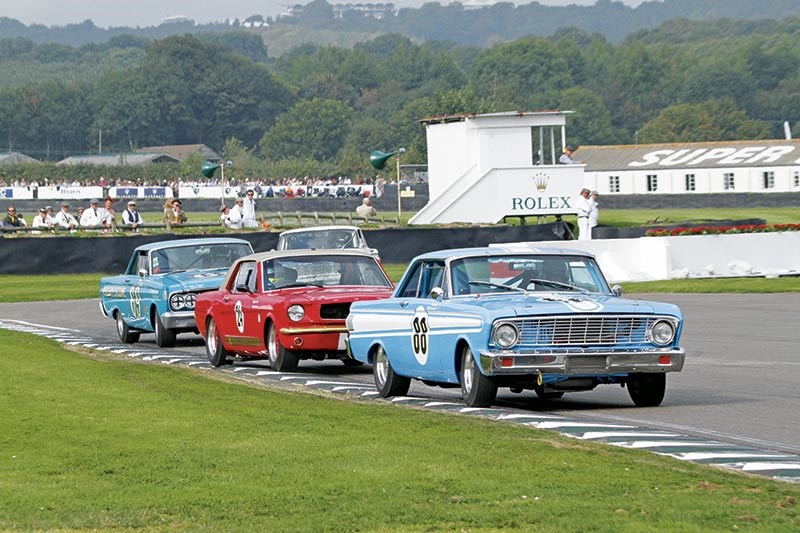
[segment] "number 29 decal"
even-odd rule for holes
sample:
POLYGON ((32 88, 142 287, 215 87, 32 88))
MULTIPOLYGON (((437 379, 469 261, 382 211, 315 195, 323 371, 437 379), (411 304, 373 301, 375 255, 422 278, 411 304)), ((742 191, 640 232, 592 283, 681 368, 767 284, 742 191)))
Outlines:
POLYGON ((421 365, 427 364, 429 341, 429 318, 424 308, 421 306, 417 308, 411 324, 412 328, 412 335, 411 339, 413 352, 416 359, 421 365))

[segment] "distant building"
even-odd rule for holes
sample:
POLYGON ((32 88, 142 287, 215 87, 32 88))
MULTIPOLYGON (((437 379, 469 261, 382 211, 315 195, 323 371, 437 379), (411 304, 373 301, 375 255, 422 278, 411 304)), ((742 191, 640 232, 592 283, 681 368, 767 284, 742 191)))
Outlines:
POLYGON ((120 154, 72 156, 58 162, 57 165, 85 165, 108 166, 143 166, 158 163, 174 163, 180 160, 170 155, 163 153, 120 153, 120 154))
POLYGON ((162 19, 161 23, 162 25, 173 24, 190 24, 194 25, 195 21, 192 19, 185 16, 179 15, 174 16, 169 16, 162 19))
POLYGON ((220 160, 220 155, 204 144, 193 144, 189 145, 175 145, 155 146, 143 147, 136 150, 137 153, 157 153, 166 154, 180 161, 184 160, 191 154, 198 153, 205 160, 220 160))
POLYGON ((660 144, 607 146, 582 146, 572 156, 585 163, 584 185, 603 194, 679 194, 800 192, 800 140, 753 140, 660 144))
POLYGON ((0 153, 0 165, 24 164, 33 163, 41 163, 41 161, 18 152, 12 152, 8 153, 0 153))
POLYGON ((393 15, 395 11, 395 5, 392 3, 357 3, 351 4, 337 3, 332 6, 335 18, 342 18, 349 13, 359 13, 365 17, 371 17, 379 20, 393 15))

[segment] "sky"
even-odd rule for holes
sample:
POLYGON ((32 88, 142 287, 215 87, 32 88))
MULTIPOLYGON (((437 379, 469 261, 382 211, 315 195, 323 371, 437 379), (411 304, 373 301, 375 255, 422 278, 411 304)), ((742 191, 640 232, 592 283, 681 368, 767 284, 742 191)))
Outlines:
MULTIPOLYGON (((287 11, 287 6, 297 3, 306 4, 309 0, 112 0, 0 0, 0 16, 16 19, 27 25, 35 23, 50 26, 59 26, 91 20, 100 27, 122 26, 135 27, 156 26, 166 17, 173 16, 186 16, 200 23, 238 18, 243 19, 251 15, 274 16, 287 11)), ((547 5, 593 4, 595 0, 538 0, 547 5)), ((418 7, 428 0, 392 0, 399 7, 418 7)), ((330 4, 364 2, 367 0, 328 0, 330 4)), ((644 0, 620 0, 625 4, 635 6, 644 0)), ((492 0, 462 0, 463 4, 488 2, 492 0)), ((528 0, 512 0, 518 4, 530 3, 528 0)), ((368 0, 386 2, 391 0, 368 0)), ((450 0, 439 0, 446 4, 450 0)))

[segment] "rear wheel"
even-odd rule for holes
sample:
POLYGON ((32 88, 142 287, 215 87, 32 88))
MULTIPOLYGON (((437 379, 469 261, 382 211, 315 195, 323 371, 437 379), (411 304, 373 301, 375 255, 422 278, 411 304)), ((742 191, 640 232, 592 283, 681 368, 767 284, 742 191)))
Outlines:
POLYGON ((277 339, 277 331, 274 323, 270 323, 268 328, 267 337, 268 359, 273 370, 281 372, 287 372, 296 370, 299 362, 299 358, 296 352, 284 348, 277 339))
POLYGON ((213 318, 209 318, 207 325, 206 354, 210 362, 213 367, 219 367, 231 363, 228 359, 229 352, 223 347, 218 329, 213 318))
POLYGON ((154 310, 153 312, 154 316, 154 324, 156 343, 159 347, 171 347, 175 346, 176 338, 176 333, 165 327, 158 313, 154 310))
POLYGON ((469 346, 465 344, 462 350, 461 381, 462 396, 466 404, 471 407, 489 407, 495 400, 497 393, 497 385, 480 372, 469 346))
POLYGON ((393 369, 386 353, 382 346, 378 346, 374 357, 373 366, 373 376, 376 387, 380 396, 385 398, 393 396, 402 396, 408 393, 410 386, 410 378, 398 375, 393 369))
POLYGON ((118 310, 115 314, 116 324, 118 336, 123 343, 134 343, 138 341, 140 336, 139 332, 132 332, 129 327, 125 322, 121 314, 118 310))
POLYGON ((665 395, 666 385, 666 374, 662 373, 636 373, 629 376, 626 382, 629 394, 634 403, 638 407, 654 407, 661 404, 665 395))

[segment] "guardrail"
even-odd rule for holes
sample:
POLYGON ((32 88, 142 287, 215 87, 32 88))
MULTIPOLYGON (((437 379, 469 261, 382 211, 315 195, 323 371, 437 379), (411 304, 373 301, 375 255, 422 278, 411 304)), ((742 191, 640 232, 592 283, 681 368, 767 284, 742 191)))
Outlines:
MULTIPOLYGON (((287 228, 294 227, 347 224, 347 225, 376 224, 383 226, 388 224, 399 225, 398 216, 388 217, 381 215, 377 217, 363 218, 347 213, 327 213, 313 212, 309 213, 298 211, 292 213, 277 212, 260 218, 258 228, 265 229, 277 225, 269 221, 278 221, 278 226, 287 228), (266 222, 268 226, 262 226, 266 222)), ((51 228, 43 227, 23 226, 19 227, 5 226, 1 228, 3 234, 16 233, 41 234, 46 233, 52 234, 91 233, 99 234, 129 231, 136 231, 131 225, 113 222, 110 228, 79 228, 72 230, 56 226, 51 228)), ((139 229, 151 232, 161 230, 165 232, 172 232, 176 229, 183 228, 219 228, 228 229, 220 219, 219 221, 212 221, 187 222, 175 224, 169 222, 140 224, 139 229)))

